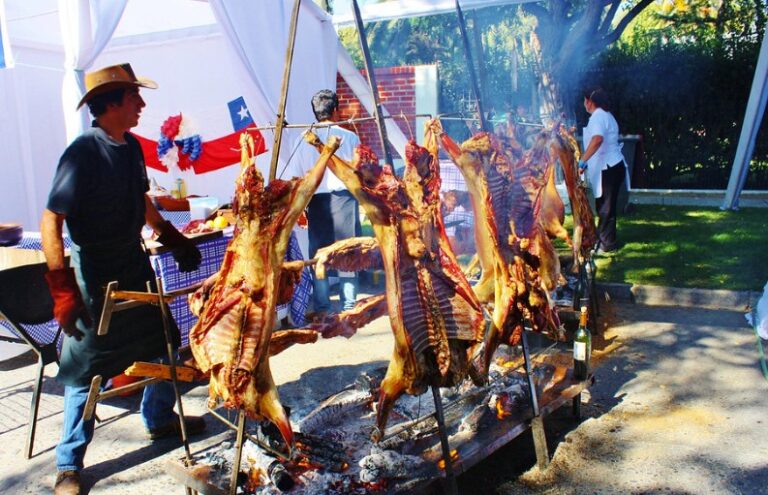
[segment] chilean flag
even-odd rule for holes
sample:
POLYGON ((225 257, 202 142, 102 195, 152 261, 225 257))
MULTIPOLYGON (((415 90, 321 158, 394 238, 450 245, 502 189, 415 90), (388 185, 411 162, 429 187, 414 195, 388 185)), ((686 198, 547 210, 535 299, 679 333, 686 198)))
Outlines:
MULTIPOLYGON (((243 97, 242 96, 228 103, 229 111, 233 126, 235 132, 216 139, 203 141, 201 154, 196 160, 191 161, 188 155, 180 152, 178 165, 181 170, 193 169, 195 174, 201 174, 224 168, 240 162, 241 157, 239 140, 242 132, 247 132, 253 135, 256 155, 266 152, 265 140, 259 131, 255 129, 243 97)), ((158 156, 158 142, 133 133, 141 145, 147 167, 164 172, 168 172, 167 168, 160 160, 158 156)))
POLYGON ((234 130, 239 131, 248 127, 255 126, 254 122, 251 117, 246 105, 243 97, 242 96, 228 103, 228 105, 234 130))
POLYGON ((8 34, 7 27, 4 1, 0 0, 0 69, 7 68, 11 68, 14 66, 8 34))

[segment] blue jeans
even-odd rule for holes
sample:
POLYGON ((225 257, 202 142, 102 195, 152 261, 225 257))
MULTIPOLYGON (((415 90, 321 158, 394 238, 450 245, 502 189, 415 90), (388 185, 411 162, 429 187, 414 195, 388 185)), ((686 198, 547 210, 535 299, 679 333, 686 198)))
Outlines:
MULTIPOLYGON (((56 448, 56 463, 58 471, 73 470, 77 471, 83 469, 83 462, 87 446, 93 438, 95 422, 95 417, 84 422, 83 415, 90 386, 65 386, 62 434, 61 440, 56 448)), ((163 381, 144 388, 141 406, 141 415, 146 429, 155 429, 165 425, 176 418, 173 409, 175 402, 175 396, 171 382, 163 381)))
MULTIPOLYGON (((309 225, 308 235, 309 239, 309 253, 310 259, 314 257, 318 249, 330 245, 334 242, 360 235, 361 231, 359 219, 359 205, 350 192, 345 190, 328 193, 319 193, 315 194, 308 205, 307 214, 309 225)), ((339 292, 341 303, 341 310, 346 310, 354 307, 357 290, 357 275, 353 272, 340 272, 339 277, 339 292)), ((313 299, 315 312, 326 312, 331 311, 329 283, 327 279, 319 280, 313 275, 313 299)), ((327 275, 334 275, 336 270, 329 270, 327 275)))
MULTIPOLYGON (((357 283, 357 276, 339 276, 339 294, 342 311, 352 309, 356 305, 357 283)), ((314 305, 313 307, 315 312, 331 312, 330 299, 330 287, 328 278, 320 280, 315 276, 313 279, 313 299, 314 305)), ((341 272, 346 274, 348 272, 341 272)))

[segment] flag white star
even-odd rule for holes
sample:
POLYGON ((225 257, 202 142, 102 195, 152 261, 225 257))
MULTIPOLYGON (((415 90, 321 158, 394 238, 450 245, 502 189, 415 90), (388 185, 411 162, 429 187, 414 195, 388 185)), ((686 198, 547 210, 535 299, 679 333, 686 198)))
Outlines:
POLYGON ((241 106, 240 110, 237 112, 241 119, 241 120, 245 120, 249 117, 249 113, 246 107, 245 106, 241 106))

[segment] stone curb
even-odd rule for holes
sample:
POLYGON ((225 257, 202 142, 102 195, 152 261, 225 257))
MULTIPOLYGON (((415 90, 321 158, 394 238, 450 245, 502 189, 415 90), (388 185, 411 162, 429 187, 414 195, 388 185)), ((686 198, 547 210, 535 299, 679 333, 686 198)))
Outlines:
POLYGON ((696 307, 710 309, 722 309, 743 311, 758 300, 762 293, 755 291, 742 291, 698 289, 616 283, 597 283, 598 294, 603 293, 612 300, 652 306, 671 306, 696 307))

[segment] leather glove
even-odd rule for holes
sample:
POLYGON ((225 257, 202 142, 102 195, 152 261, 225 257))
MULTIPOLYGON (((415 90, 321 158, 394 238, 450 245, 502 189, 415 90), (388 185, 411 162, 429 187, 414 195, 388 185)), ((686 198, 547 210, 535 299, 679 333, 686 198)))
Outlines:
POLYGON ((202 257, 200 252, 196 245, 189 239, 177 230, 170 222, 164 221, 158 232, 157 242, 171 249, 171 252, 177 264, 179 271, 184 272, 189 272, 197 270, 201 262, 202 257))
POLYGON ((72 267, 47 271, 44 275, 54 302, 54 317, 67 335, 71 336, 79 340, 83 337, 83 333, 75 326, 78 316, 82 318, 87 326, 91 327, 91 319, 85 306, 72 267))
POLYGON ((584 172, 587 167, 587 163, 581 160, 579 160, 578 163, 579 172, 582 173, 584 172))

